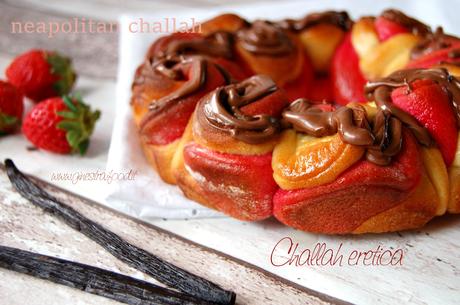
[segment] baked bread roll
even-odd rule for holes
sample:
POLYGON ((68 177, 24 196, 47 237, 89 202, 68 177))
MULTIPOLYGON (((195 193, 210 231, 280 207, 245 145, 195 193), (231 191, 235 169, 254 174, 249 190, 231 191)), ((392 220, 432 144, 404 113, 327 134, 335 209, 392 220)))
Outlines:
POLYGON ((251 22, 232 14, 222 15, 201 24, 201 33, 175 33, 159 39, 150 47, 145 61, 136 72, 131 105, 145 155, 164 181, 178 185, 186 196, 204 205, 241 220, 254 221, 273 216, 284 224, 300 230, 330 234, 376 233, 419 228, 436 216, 460 212, 460 72, 460 40, 439 28, 433 32, 430 27, 396 10, 388 10, 376 17, 364 17, 353 23, 346 12, 329 11, 307 15, 303 18, 274 21, 258 20, 251 22))
POLYGON ((145 62, 137 69, 132 89, 131 105, 135 122, 139 128, 140 138, 144 152, 149 162, 158 172, 165 182, 174 183, 174 177, 170 168, 173 155, 177 148, 180 139, 199 99, 212 90, 220 86, 228 84, 233 81, 244 79, 247 75, 239 69, 237 65, 227 59, 226 33, 216 33, 210 36, 204 37, 200 35, 177 33, 159 40, 153 44, 148 53, 145 62))
POLYGON ((239 83, 221 87, 204 97, 198 105, 178 151, 173 163, 177 184, 184 192, 186 196, 210 207, 242 220, 261 220, 271 216, 273 197, 278 188, 272 174, 272 151, 277 142, 281 126, 279 120, 282 110, 288 105, 288 100, 283 90, 277 88, 276 84, 267 76, 254 76, 239 83))

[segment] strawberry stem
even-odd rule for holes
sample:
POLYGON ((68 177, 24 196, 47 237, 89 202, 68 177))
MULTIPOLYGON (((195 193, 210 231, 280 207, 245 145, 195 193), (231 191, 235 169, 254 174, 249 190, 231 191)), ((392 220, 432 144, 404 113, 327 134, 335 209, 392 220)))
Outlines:
POLYGON ((5 114, 1 112, 0 113, 0 135, 2 135, 6 134, 5 130, 8 130, 14 128, 20 121, 17 117, 5 114))
POLYGON ((79 153, 80 155, 84 155, 89 147, 90 137, 94 130, 95 124, 100 117, 101 113, 99 110, 92 111, 90 107, 82 101, 80 97, 76 98, 75 97, 63 96, 63 101, 67 107, 67 110, 58 112, 56 113, 63 119, 57 126, 57 127, 66 131, 66 139, 73 153, 79 153))
POLYGON ((54 88, 58 95, 62 95, 66 94, 70 92, 75 82, 76 78, 76 74, 73 69, 72 64, 70 58, 62 56, 59 54, 54 52, 46 54, 46 59, 51 67, 51 73, 59 78, 57 80, 54 84, 54 88))

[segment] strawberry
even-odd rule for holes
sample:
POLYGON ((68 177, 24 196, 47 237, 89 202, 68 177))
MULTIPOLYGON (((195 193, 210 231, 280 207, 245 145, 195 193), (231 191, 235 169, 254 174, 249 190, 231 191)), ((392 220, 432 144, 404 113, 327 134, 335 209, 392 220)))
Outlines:
POLYGON ((56 153, 67 154, 78 152, 82 155, 86 152, 89 144, 89 139, 93 131, 96 122, 100 116, 99 110, 92 111, 88 105, 84 104, 80 98, 71 98, 65 95, 63 98, 57 97, 48 99, 36 105, 27 115, 23 124, 22 130, 27 139, 38 148, 56 153))
POLYGON ((16 127, 20 125, 22 118, 24 108, 23 97, 17 88, 10 84, 4 81, 0 81, 0 135, 9 133, 13 131, 16 127))
POLYGON ((391 95, 393 103, 400 108, 413 116, 424 126, 425 126, 438 145, 446 163, 449 167, 454 159, 457 147, 457 134, 458 134, 456 118, 450 102, 449 94, 439 85, 433 81, 428 79, 423 79, 414 81, 410 85, 410 91, 406 86, 400 87, 394 90, 391 95))
POLYGON ((37 102, 55 96, 61 96, 69 93, 73 86, 76 78, 70 59, 62 56, 56 52, 40 50, 32 50, 17 57, 9 66, 6 71, 6 75, 8 79, 12 84, 21 89, 24 95, 37 102))
POLYGON ((384 41, 390 38, 395 35, 409 32, 408 29, 401 25, 384 17, 380 16, 375 21, 375 28, 377 32, 380 41, 384 41))

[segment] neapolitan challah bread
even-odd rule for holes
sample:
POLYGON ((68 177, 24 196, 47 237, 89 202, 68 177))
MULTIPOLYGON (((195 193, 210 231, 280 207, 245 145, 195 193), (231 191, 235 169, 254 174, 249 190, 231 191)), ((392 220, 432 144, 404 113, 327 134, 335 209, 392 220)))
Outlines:
POLYGON ((253 221, 273 216, 286 225, 305 231, 335 234, 396 231, 421 227, 437 215, 460 212, 460 141, 459 137, 460 105, 460 40, 438 28, 433 32, 430 27, 395 10, 387 10, 377 17, 365 17, 353 22, 345 12, 330 11, 308 15, 302 19, 274 21, 258 20, 250 22, 232 14, 221 15, 202 24, 201 32, 175 33, 157 40, 150 48, 144 62, 137 70, 132 89, 131 105, 145 155, 166 183, 178 184, 186 196, 204 205, 239 219, 253 221))

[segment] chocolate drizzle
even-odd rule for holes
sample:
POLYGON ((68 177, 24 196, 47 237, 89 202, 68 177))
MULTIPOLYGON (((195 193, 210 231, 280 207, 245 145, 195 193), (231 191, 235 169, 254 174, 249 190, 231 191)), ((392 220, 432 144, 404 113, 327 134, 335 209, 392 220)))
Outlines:
POLYGON ((260 20, 255 20, 249 27, 239 30, 236 35, 239 42, 244 49, 255 54, 273 56, 287 54, 291 53, 294 49, 294 46, 287 33, 273 23, 268 21, 260 20))
POLYGON ((366 147, 366 159, 380 165, 386 165, 390 163, 393 157, 399 153, 402 147, 402 126, 408 127, 421 145, 430 146, 434 143, 427 129, 422 126, 414 117, 395 106, 392 102, 391 93, 394 89, 407 86, 407 90, 411 90, 410 85, 413 81, 421 79, 430 79, 440 85, 449 97, 460 128, 460 82, 443 68, 434 69, 410 69, 397 71, 385 78, 368 83, 364 88, 369 101, 375 101, 377 108, 377 112, 370 122, 367 121, 366 113, 363 107, 358 105, 338 108, 334 111, 323 111, 321 107, 310 105, 306 99, 300 99, 294 102, 283 113, 283 121, 287 127, 291 126, 296 130, 315 137, 322 137, 338 133, 344 142, 354 145, 366 147))
POLYGON ((140 124, 140 129, 142 130, 152 118, 171 107, 182 98, 192 94, 200 89, 205 84, 207 76, 207 69, 208 61, 204 58, 197 56, 184 57, 182 56, 172 56, 153 63, 153 69, 158 73, 160 73, 169 78, 178 81, 186 81, 182 86, 170 94, 152 102, 149 106, 149 111, 142 120, 140 124), (185 69, 190 69, 191 73, 190 75, 186 75, 185 69))
POLYGON ((338 27, 346 31, 350 29, 353 23, 349 16, 346 12, 327 11, 322 13, 316 13, 310 14, 301 19, 296 20, 292 19, 287 19, 276 22, 271 22, 263 20, 258 20, 254 22, 248 27, 244 28, 237 32, 237 36, 245 49, 255 54, 268 55, 280 55, 289 53, 293 51, 294 47, 286 32, 284 31, 301 31, 313 26, 320 24, 330 24, 338 27))
POLYGON ((384 11, 380 16, 397 23, 408 29, 415 35, 425 36, 431 33, 431 28, 427 25, 417 20, 406 15, 400 11, 394 9, 390 9, 384 11))
POLYGON ((179 56, 179 57, 170 58, 156 63, 154 67, 158 72, 163 74, 172 79, 177 80, 186 80, 187 78, 184 71, 189 64, 190 66, 191 74, 185 84, 183 85, 172 93, 150 104, 149 110, 152 112, 158 112, 163 110, 166 106, 171 104, 174 101, 185 97, 197 91, 205 84, 207 75, 207 67, 208 62, 203 58, 198 56, 192 57, 183 57, 179 56))
POLYGON ((277 25, 282 28, 286 30, 295 31, 302 31, 309 28, 319 24, 330 24, 338 27, 345 31, 351 29, 353 22, 350 18, 347 12, 343 11, 326 11, 321 13, 313 13, 308 15, 301 19, 296 20, 292 19, 286 19, 278 22, 277 25))
POLYGON ((218 130, 229 134, 233 137, 246 143, 253 144, 262 143, 271 139, 279 133, 280 125, 278 120, 268 115, 247 115, 242 112, 241 108, 261 99, 277 90, 275 83, 269 77, 261 75, 257 75, 247 79, 237 84, 233 84, 223 87, 217 89, 202 100, 197 110, 198 119, 208 125, 218 130))
POLYGON ((233 36, 231 32, 219 31, 211 34, 205 37, 192 39, 193 40, 174 40, 170 42, 164 51, 157 55, 159 58, 173 55, 196 54, 205 55, 213 57, 221 57, 229 59, 233 58, 233 36))
POLYGON ((372 123, 372 133, 374 136, 374 145, 367 147, 366 154, 366 159, 371 162, 383 166, 390 164, 392 160, 402 149, 402 125, 401 121, 390 115, 382 111, 378 111, 372 123))
POLYGON ((387 113, 390 113, 398 118, 410 128, 421 144, 426 145, 430 145, 428 132, 418 124, 416 120, 408 114, 391 104, 391 93, 394 89, 402 86, 406 86, 407 90, 411 90, 410 85, 413 81, 420 79, 431 79, 443 88, 450 98, 451 104, 457 119, 458 126, 460 127, 460 83, 458 79, 453 76, 444 68, 434 68, 430 69, 409 69, 396 71, 387 77, 366 84, 365 91, 369 100, 375 100, 378 107, 387 113))
MULTIPOLYGON (((434 33, 429 33, 418 43, 415 46, 411 51, 411 59, 416 59, 423 56, 436 51, 447 48, 451 47, 454 40, 460 41, 456 37, 449 35, 445 34, 442 27, 438 27, 434 33)), ((449 58, 456 58, 455 56, 453 57, 449 54, 449 58)))
MULTIPOLYGON (((177 102, 199 90, 206 82, 209 63, 214 65, 229 85, 216 89, 201 100, 196 110, 196 118, 203 128, 209 128, 225 133, 243 142, 251 144, 263 143, 272 139, 284 128, 293 128, 298 131, 316 137, 321 137, 338 134, 345 143, 364 147, 366 159, 378 165, 388 165, 402 148, 403 127, 408 128, 422 146, 430 146, 434 143, 428 131, 416 119, 393 104, 391 97, 392 91, 399 87, 405 87, 410 91, 412 82, 419 79, 430 79, 439 84, 448 95, 460 128, 460 81, 443 68, 429 69, 409 69, 397 71, 386 77, 369 83, 364 87, 369 101, 375 101, 377 108, 375 115, 369 118, 364 107, 357 104, 327 112, 321 106, 313 105, 304 99, 298 99, 283 111, 281 120, 265 115, 248 115, 241 111, 243 107, 261 99, 277 90, 275 83, 267 76, 257 75, 234 85, 226 69, 211 61, 210 57, 232 58, 235 41, 251 53, 269 56, 281 56, 294 51, 295 47, 289 36, 289 31, 301 31, 319 24, 331 24, 345 30, 349 30, 353 23, 346 12, 327 11, 323 13, 311 14, 302 19, 297 20, 287 19, 276 23, 258 20, 233 33, 227 32, 216 32, 206 37, 189 40, 176 40, 171 42, 149 62, 148 68, 138 71, 141 80, 135 80, 136 85, 154 75, 160 75, 175 81, 185 81, 181 88, 166 96, 151 103, 148 113, 141 123, 141 131, 151 118, 168 109, 177 102)), ((380 16, 398 23, 407 28, 414 34, 425 37, 413 48, 411 57, 416 58, 438 50, 451 47, 456 38, 445 34, 440 27, 433 34, 428 26, 396 10, 387 10, 380 16)), ((449 58, 458 59, 460 55, 460 48, 449 51, 449 58)))
POLYGON ((353 145, 366 147, 366 159, 378 165, 388 165, 391 161, 392 157, 396 155, 400 152, 402 145, 402 127, 400 121, 379 111, 373 121, 369 122, 367 118, 366 111, 363 106, 357 104, 350 107, 341 107, 333 111, 325 111, 319 106, 312 105, 305 99, 298 99, 292 103, 283 113, 283 122, 287 127, 291 127, 298 131, 314 137, 321 137, 333 135, 338 133, 343 142, 353 145))
POLYGON ((283 119, 283 123, 292 125, 294 129, 303 133, 316 137, 322 137, 332 135, 338 133, 344 142, 355 145, 364 146, 368 146, 373 144, 374 138, 372 134, 369 130, 369 125, 366 118, 366 113, 363 107, 358 105, 352 108, 342 107, 334 111, 325 111, 311 104, 305 99, 298 99, 292 103, 282 114, 283 119))
POLYGON ((459 59, 460 57, 460 46, 459 49, 456 49, 452 50, 448 53, 448 57, 454 59, 459 59))

